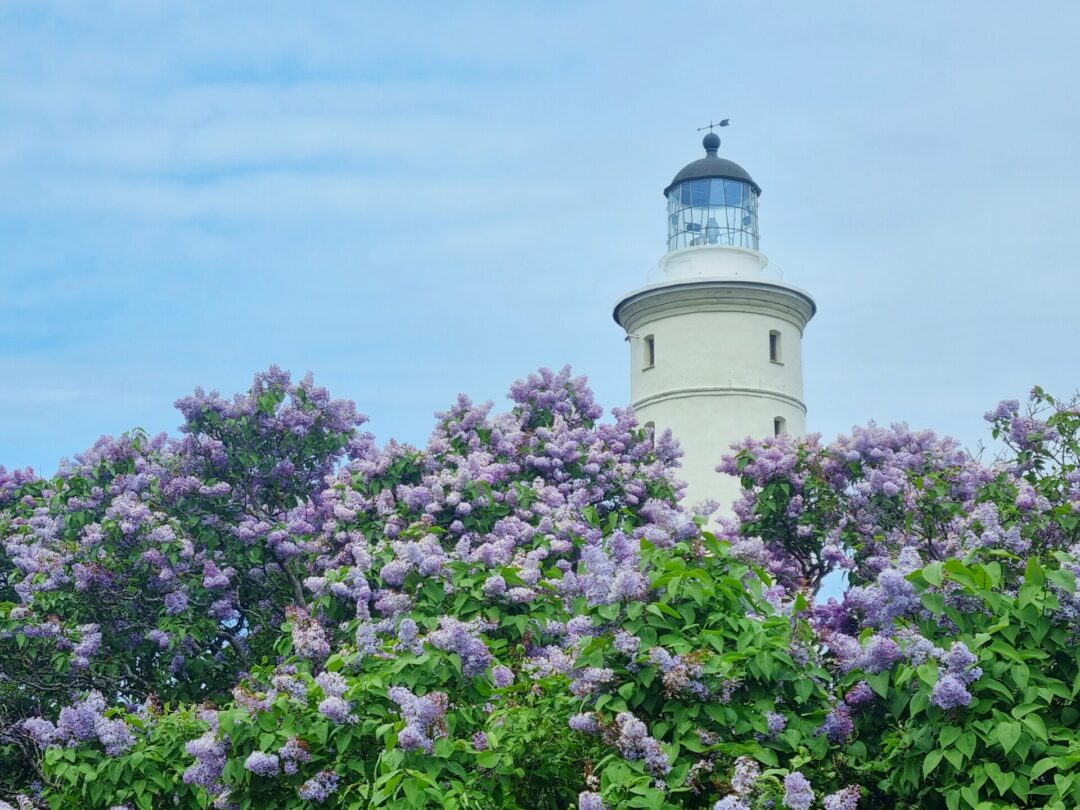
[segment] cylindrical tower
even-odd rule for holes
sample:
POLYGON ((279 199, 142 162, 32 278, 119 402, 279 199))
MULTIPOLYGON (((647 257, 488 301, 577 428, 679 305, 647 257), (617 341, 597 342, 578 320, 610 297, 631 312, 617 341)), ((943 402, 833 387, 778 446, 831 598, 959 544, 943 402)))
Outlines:
POLYGON ((717 156, 720 140, 712 131, 703 140, 706 156, 685 166, 664 191, 668 206, 668 251, 643 287, 626 294, 615 307, 614 318, 626 331, 631 363, 631 401, 641 423, 652 424, 657 432, 670 428, 685 452, 681 476, 687 483, 687 503, 716 499, 726 514, 738 493, 739 481, 714 470, 733 442, 751 436, 758 438, 785 432, 801 436, 805 431, 801 345, 804 328, 817 309, 808 293, 764 274, 769 260, 759 251, 758 202, 762 189, 740 165, 717 156))

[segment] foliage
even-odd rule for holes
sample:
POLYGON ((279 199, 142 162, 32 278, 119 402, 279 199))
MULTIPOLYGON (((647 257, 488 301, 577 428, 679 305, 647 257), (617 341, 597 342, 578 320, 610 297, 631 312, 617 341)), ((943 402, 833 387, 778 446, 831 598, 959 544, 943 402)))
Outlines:
POLYGON ((1080 804, 1080 783, 1071 773, 1080 751, 1070 732, 1079 718, 1077 555, 1080 491, 1077 410, 1035 389, 1028 412, 1009 402, 987 415, 1007 454, 988 467, 932 433, 868 425, 826 447, 816 437, 746 440, 720 468, 744 480, 734 517, 711 524, 679 503, 676 448, 670 436, 653 437, 625 411, 605 423, 583 379, 543 370, 511 387, 512 410, 499 416, 463 397, 439 419, 426 448, 375 444, 352 406, 273 368, 233 401, 200 391, 177 403, 185 419, 178 440, 135 433, 101 441, 49 481, 0 469, 0 788, 22 807, 179 807, 716 808, 1068 808, 1080 804), (840 570, 849 582, 842 600, 814 600, 823 579, 840 570))

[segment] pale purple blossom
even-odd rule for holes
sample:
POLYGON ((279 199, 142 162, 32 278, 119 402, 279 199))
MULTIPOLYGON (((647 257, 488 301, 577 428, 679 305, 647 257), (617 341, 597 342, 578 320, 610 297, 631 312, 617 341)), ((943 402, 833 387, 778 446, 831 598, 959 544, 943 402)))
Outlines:
POLYGON ((278 775, 280 768, 280 764, 279 757, 274 754, 269 754, 259 751, 255 751, 248 756, 244 763, 244 767, 256 775, 268 777, 278 775))
POLYGON ((786 775, 783 782, 785 791, 783 799, 784 806, 793 810, 809 810, 814 800, 814 792, 809 781, 797 770, 786 775))

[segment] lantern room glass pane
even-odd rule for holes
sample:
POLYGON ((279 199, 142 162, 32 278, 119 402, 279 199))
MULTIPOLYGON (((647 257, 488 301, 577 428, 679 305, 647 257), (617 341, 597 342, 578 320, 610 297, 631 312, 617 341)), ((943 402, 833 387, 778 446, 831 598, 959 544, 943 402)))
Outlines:
POLYGON ((757 196, 752 187, 741 181, 720 178, 686 181, 670 191, 668 197, 668 251, 688 247, 711 245, 727 245, 757 249, 759 241, 757 211, 757 196))
POLYGON ((710 203, 712 206, 725 205, 725 200, 724 180, 719 179, 714 179, 710 181, 711 186, 710 197, 710 203))
POLYGON ((690 192, 691 206, 697 207, 708 206, 710 201, 709 199, 710 193, 710 182, 705 180, 690 181, 690 192))

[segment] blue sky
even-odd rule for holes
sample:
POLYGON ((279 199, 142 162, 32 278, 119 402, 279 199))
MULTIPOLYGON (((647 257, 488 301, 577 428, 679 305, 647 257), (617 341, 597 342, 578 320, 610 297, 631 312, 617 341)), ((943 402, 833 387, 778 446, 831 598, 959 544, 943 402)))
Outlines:
POLYGON ((270 363, 314 375, 336 395, 354 399, 379 437, 423 442, 433 418, 460 391, 500 402, 511 381, 539 366, 569 363, 590 377, 602 404, 619 405, 628 398, 627 350, 609 311, 620 294, 640 285, 665 248, 663 186, 701 150, 697 126, 730 116, 721 154, 742 163, 762 186, 762 247, 789 281, 814 293, 820 308, 805 337, 805 375, 810 427, 830 437, 870 418, 933 427, 973 445, 985 435, 980 415, 1003 397, 1022 397, 1034 382, 1064 394, 1080 385, 1080 81, 1080 5, 1062 3, 632 3, 279 3, 5 2, 0 4, 0 463, 47 472, 105 432, 175 429, 173 401, 197 385, 235 392, 270 363))

